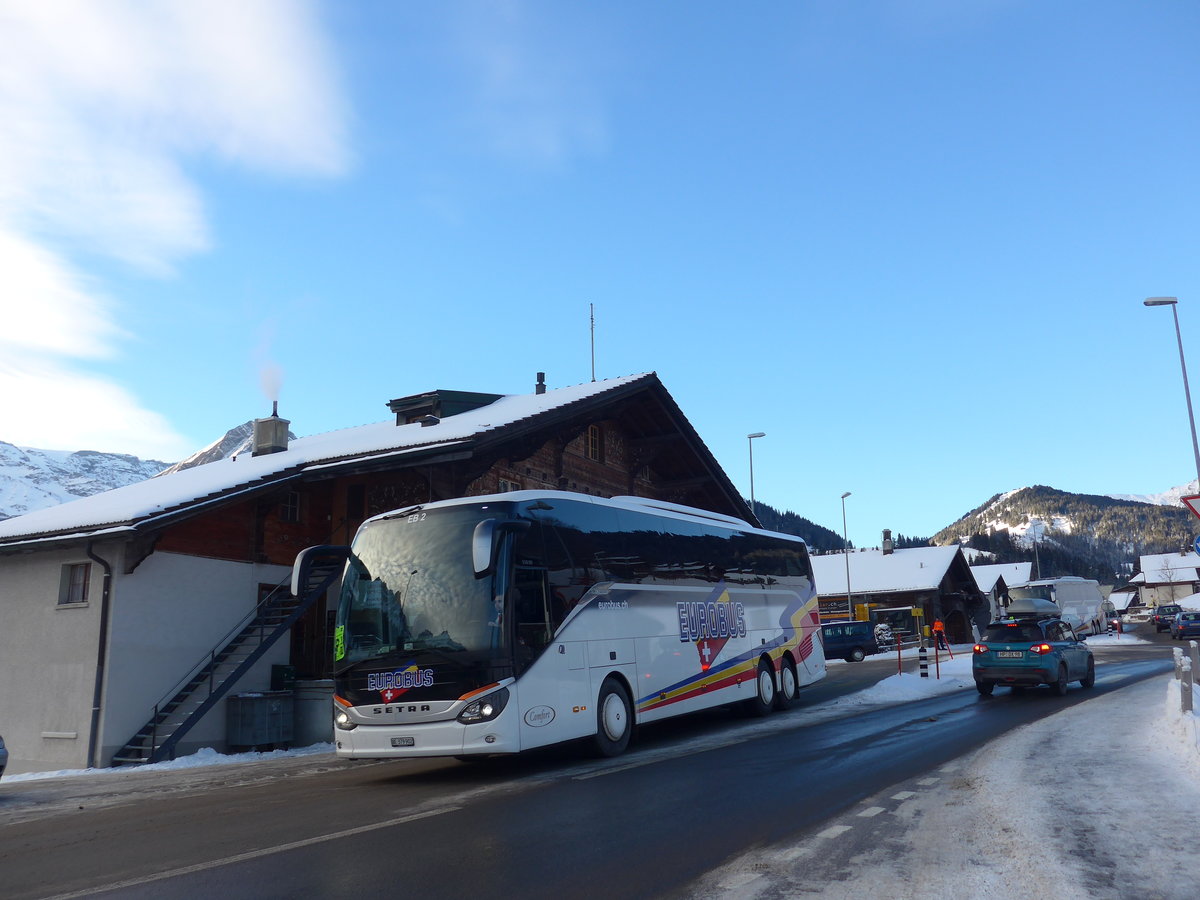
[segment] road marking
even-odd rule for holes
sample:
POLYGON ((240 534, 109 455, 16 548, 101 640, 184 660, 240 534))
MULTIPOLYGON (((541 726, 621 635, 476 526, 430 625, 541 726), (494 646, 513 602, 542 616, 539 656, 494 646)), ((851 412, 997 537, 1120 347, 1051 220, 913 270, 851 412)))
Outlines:
POLYGON ((926 786, 937 784, 941 779, 937 777, 931 777, 919 780, 917 783, 921 785, 926 786))
POLYGON ((873 817, 886 811, 884 807, 870 807, 856 814, 860 817, 873 817))
POLYGON ((157 873, 150 875, 45 898, 45 900, 69 900, 98 893, 120 890, 183 875, 192 874, 223 866, 264 857, 292 850, 336 840, 460 810, 462 806, 449 806, 433 810, 411 814, 384 821, 270 847, 157 873))
POLYGON ((819 838, 833 838, 853 829, 849 826, 841 825, 835 825, 820 832, 815 836, 819 838))
POLYGON ((906 800, 916 795, 916 792, 908 791, 902 791, 890 797, 892 799, 901 801, 906 800))

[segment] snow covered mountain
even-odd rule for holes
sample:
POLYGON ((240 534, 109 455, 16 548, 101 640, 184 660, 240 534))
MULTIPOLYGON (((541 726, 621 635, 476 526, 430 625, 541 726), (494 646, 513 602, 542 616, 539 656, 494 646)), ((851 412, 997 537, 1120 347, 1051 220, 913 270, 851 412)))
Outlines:
POLYGON ((143 460, 131 455, 85 451, 61 451, 24 448, 0 441, 0 519, 8 518, 147 479, 164 469, 169 463, 154 460, 143 460))
POLYGON ((252 452, 253 422, 247 422, 229 430, 225 435, 186 459, 174 464, 153 460, 142 460, 132 455, 86 451, 58 451, 19 447, 0 441, 0 520, 138 482, 168 472, 176 471, 239 454, 252 452))
MULTIPOLYGON (((222 437, 183 460, 165 469, 157 474, 166 474, 253 451, 253 421, 249 421, 231 429, 222 437)), ((289 430, 288 435, 289 441, 296 439, 296 435, 289 430)))
MULTIPOLYGON (((996 495, 931 538, 938 545, 958 543, 992 554, 998 563, 1028 559, 1035 551, 1045 574, 1070 574, 1096 578, 1105 583, 1128 574, 1140 555, 1171 552, 1191 543, 1197 526, 1195 517, 1178 502, 1151 502, 1150 498, 1132 498, 1068 493, 1044 486, 1033 486, 996 495)), ((1161 498, 1177 497, 1189 491, 1186 486, 1155 496, 1161 498)))
POLYGON ((1199 493, 1197 480, 1193 480, 1184 485, 1172 488, 1159 494, 1149 495, 1112 494, 1108 495, 1114 499, 1146 503, 1165 506, 1181 506, 1181 497, 1199 493))

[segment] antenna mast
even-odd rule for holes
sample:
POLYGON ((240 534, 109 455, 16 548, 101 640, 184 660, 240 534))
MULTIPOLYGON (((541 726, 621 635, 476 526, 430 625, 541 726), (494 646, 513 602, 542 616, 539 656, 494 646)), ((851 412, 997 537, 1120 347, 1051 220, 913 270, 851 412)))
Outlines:
POLYGON ((589 303, 590 327, 591 355, 591 378, 592 382, 596 382, 595 367, 595 330, 594 307, 594 303, 589 303))

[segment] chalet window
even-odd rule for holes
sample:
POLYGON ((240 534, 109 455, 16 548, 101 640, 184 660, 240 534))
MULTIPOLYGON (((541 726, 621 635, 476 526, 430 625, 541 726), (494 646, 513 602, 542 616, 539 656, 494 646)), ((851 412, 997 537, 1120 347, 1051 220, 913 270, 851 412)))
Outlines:
POLYGON ((501 477, 498 483, 498 489, 500 493, 522 490, 519 482, 501 477))
POLYGON ((592 425, 588 427, 587 435, 586 454, 587 458, 599 462, 604 462, 604 433, 602 428, 597 425, 592 425))
POLYGON ((63 565, 62 570, 58 605, 85 604, 88 600, 88 592, 90 577, 90 563, 63 565))
POLYGON ((279 515, 282 522, 297 523, 301 522, 301 494, 297 491, 289 491, 280 505, 279 515))

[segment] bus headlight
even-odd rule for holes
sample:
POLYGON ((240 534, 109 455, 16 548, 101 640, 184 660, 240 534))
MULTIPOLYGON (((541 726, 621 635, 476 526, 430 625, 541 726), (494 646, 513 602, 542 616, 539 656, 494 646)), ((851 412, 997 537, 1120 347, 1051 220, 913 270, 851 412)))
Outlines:
POLYGON ((334 725, 339 730, 347 731, 354 730, 357 726, 349 717, 347 710, 335 706, 334 715, 334 725))
POLYGON ((458 721, 469 724, 493 720, 502 712, 506 705, 510 696, 507 688, 503 688, 476 700, 468 704, 457 717, 458 721))

